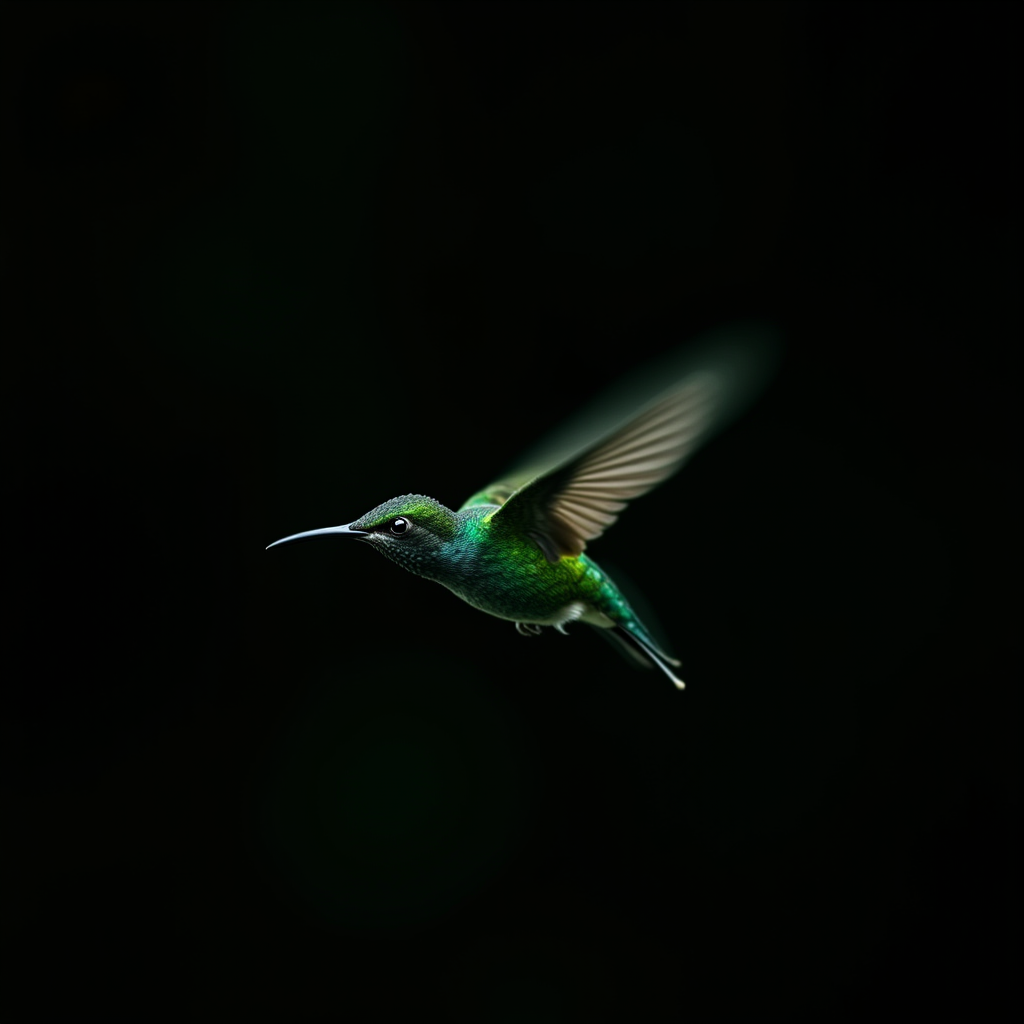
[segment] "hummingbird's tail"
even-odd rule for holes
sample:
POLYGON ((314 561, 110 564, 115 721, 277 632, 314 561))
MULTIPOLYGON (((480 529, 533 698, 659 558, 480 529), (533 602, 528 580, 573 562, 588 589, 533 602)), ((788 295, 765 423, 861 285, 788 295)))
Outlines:
POLYGON ((685 689, 685 683, 673 672, 673 668, 681 665, 679 661, 660 650, 651 638, 618 623, 612 628, 600 629, 601 634, 614 641, 627 656, 647 668, 658 667, 669 678, 678 689, 685 689))

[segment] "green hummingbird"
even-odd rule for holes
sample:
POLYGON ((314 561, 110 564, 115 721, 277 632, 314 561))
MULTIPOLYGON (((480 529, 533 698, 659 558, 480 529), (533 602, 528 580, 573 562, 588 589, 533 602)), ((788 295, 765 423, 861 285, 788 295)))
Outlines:
POLYGON ((588 544, 614 524, 628 503, 673 475, 708 435, 750 390, 752 361, 743 349, 722 354, 690 369, 637 408, 633 394, 633 413, 624 420, 606 412, 596 442, 581 444, 579 422, 562 431, 539 453, 468 499, 456 512, 424 494, 407 494, 387 500, 351 523, 298 533, 275 541, 270 547, 305 538, 334 535, 358 538, 411 572, 442 584, 476 609, 515 623, 520 634, 532 635, 549 626, 564 634, 568 624, 579 621, 601 630, 639 663, 660 669, 681 690, 685 685, 675 670, 681 664, 657 643, 608 574, 584 552, 588 544), (608 430, 609 418, 619 424, 608 430))

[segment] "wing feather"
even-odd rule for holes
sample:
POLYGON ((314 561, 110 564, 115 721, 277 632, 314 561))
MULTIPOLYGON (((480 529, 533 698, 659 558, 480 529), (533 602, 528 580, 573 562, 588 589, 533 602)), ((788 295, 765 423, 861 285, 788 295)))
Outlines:
POLYGON ((624 380, 604 404, 586 411, 549 437, 525 465, 470 497, 462 507, 494 506, 489 516, 492 527, 532 537, 550 561, 582 553, 587 544, 612 526, 630 501, 644 494, 675 473, 714 431, 746 404, 766 380, 777 351, 772 330, 753 325, 729 328, 624 380), (644 403, 639 395, 655 397, 644 403))
POLYGON ((546 474, 539 475, 512 493, 492 518, 494 523, 522 529, 538 543, 552 562, 564 555, 576 555, 614 523, 629 501, 645 493, 674 473, 699 444, 712 423, 719 383, 714 374, 703 372, 691 376, 650 404, 624 426, 546 474))

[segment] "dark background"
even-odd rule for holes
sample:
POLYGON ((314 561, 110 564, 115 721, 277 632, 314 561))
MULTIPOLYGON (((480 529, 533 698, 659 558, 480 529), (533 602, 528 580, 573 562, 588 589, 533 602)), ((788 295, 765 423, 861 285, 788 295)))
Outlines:
POLYGON ((5 1019, 59 1021, 571 1021, 1016 1019, 1021 1010, 1020 567, 1020 5, 1008 4, 223 4, 5 3, 0 26, 3 84, 2 283, 5 589, 5 1019), (619 660, 586 628, 529 640, 358 546, 326 541, 263 552, 280 535, 351 520, 393 494, 422 490, 455 507, 550 427, 622 372, 705 331, 754 317, 787 340, 779 374, 758 405, 590 549, 644 594, 683 660, 686 693, 619 660))

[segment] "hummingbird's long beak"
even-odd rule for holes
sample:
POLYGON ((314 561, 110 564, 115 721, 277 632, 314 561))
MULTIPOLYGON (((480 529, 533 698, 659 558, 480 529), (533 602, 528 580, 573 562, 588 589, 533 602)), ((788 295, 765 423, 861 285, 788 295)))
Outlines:
POLYGON ((267 546, 267 550, 278 545, 297 540, 318 536, 337 534, 358 537, 364 537, 369 535, 368 531, 356 530, 351 529, 349 524, 332 527, 316 529, 291 535, 278 540, 267 546))

